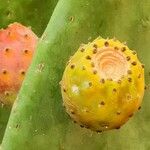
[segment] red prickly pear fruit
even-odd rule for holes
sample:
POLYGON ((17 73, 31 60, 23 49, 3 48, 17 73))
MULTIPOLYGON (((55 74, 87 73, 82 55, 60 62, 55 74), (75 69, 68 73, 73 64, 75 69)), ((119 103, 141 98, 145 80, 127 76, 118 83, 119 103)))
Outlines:
POLYGON ((31 62, 34 51, 37 44, 38 38, 31 30, 31 29, 22 25, 18 23, 14 23, 9 25, 7 29, 1 29, 0 32, 0 102, 3 104, 9 105, 13 104, 13 103, 20 88, 26 72, 31 62))
POLYGON ((61 85, 61 89, 64 105, 68 114, 69 114, 74 121, 78 123, 82 127, 90 128, 92 130, 99 132, 112 129, 119 129, 133 114, 136 111, 140 108, 144 93, 144 67, 140 62, 135 51, 130 50, 126 45, 117 40, 113 39, 108 40, 102 38, 98 38, 91 43, 82 46, 71 58, 68 63, 66 67, 62 78, 61 85))

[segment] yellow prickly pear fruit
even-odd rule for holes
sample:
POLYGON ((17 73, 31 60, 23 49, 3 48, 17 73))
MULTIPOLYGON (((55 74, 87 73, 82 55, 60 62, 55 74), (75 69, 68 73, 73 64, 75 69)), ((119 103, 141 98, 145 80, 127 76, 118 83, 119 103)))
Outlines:
POLYGON ((102 38, 98 38, 92 42, 82 46, 78 50, 69 61, 64 72, 61 83, 61 88, 64 105, 68 114, 69 114, 74 121, 78 123, 81 127, 85 127, 95 131, 99 132, 112 129, 117 129, 125 123, 133 114, 136 111, 140 108, 144 93, 144 66, 140 62, 135 51, 130 50, 126 45, 117 40, 111 39, 107 40, 102 38))

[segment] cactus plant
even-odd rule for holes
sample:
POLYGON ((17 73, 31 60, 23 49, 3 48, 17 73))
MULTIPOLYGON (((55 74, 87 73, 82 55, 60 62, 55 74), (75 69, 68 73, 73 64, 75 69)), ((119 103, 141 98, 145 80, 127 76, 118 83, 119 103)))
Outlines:
POLYGON ((13 107, 2 144, 1 150, 14 150, 18 149, 27 150, 45 150, 49 149, 56 150, 60 149, 71 150, 100 150, 98 149, 107 150, 146 150, 150 148, 149 139, 150 133, 149 128, 150 124, 149 101, 149 89, 145 93, 144 102, 141 111, 125 125, 121 129, 98 134, 84 128, 82 128, 70 121, 63 108, 59 85, 68 57, 72 55, 81 43, 86 42, 90 39, 93 39, 100 35, 106 38, 115 36, 122 41, 127 41, 128 45, 131 49, 136 49, 140 59, 145 65, 146 84, 149 82, 149 78, 148 74, 149 70, 149 59, 150 55, 149 50, 150 45, 149 42, 150 35, 149 30, 149 13, 150 7, 148 0, 125 0, 127 1, 109 0, 104 1, 102 0, 59 0, 48 25, 40 41, 32 64, 26 77, 17 99, 13 107))
POLYGON ((115 39, 108 39, 98 38, 92 42, 85 45, 81 46, 77 52, 73 55, 69 61, 64 73, 61 83, 61 89, 64 101, 64 105, 67 111, 74 121, 80 124, 81 127, 89 128, 95 131, 100 132, 107 130, 114 129, 119 129, 133 114, 137 110, 141 107, 141 102, 143 98, 144 92, 144 66, 138 61, 137 55, 135 51, 131 51, 127 46, 115 39))
MULTIPOLYGON (((25 25, 26 26, 30 26, 34 32, 40 36, 44 30, 50 17, 57 2, 57 0, 44 0, 44 4, 43 2, 42 4, 40 0, 32 0, 28 1, 24 0, 14 1, 7 0, 7 1, 0 0, 0 13, 1 11, 0 18, 0 28, 5 28, 11 23, 15 22, 19 22, 25 25), (43 15, 41 16, 40 14, 42 13, 43 15), (32 10, 32 11, 29 10, 33 9, 32 10)), ((7 123, 11 108, 11 106, 2 106, 4 105, 0 106, 0 144, 5 130, 5 128, 7 123)), ((1 59, 0 62, 1 64, 1 59)))

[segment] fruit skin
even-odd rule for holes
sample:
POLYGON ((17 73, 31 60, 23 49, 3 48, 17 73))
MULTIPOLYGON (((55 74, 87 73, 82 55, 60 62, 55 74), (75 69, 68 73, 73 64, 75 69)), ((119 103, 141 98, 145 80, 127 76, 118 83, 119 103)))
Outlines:
POLYGON ((144 70, 143 66, 139 61, 137 55, 135 51, 131 51, 127 46, 115 39, 108 39, 98 38, 92 42, 87 44, 80 47, 76 53, 72 56, 67 65, 65 69, 61 83, 61 90, 63 98, 64 105, 68 114, 78 123, 83 127, 89 128, 92 130, 99 132, 112 129, 117 129, 121 127, 133 114, 136 111, 140 108, 144 93, 144 70))
POLYGON ((103 1, 97 0, 60 0, 53 14, 46 30, 38 46, 38 52, 34 57, 33 62, 24 82, 17 100, 14 105, 5 134, 2 145, 2 149, 7 150, 27 149, 34 150, 50 150, 48 149, 57 150, 61 149, 70 150, 128 150, 146 150, 150 148, 149 138, 150 132, 149 128, 150 124, 150 119, 149 107, 150 103, 149 98, 149 90, 146 91, 141 111, 119 130, 116 130, 99 134, 93 132, 84 128, 82 128, 70 121, 70 120, 62 106, 62 101, 59 84, 68 59, 75 51, 81 43, 87 43, 89 38, 95 38, 100 35, 106 38, 115 36, 122 41, 126 41, 129 47, 136 50, 145 66, 146 84, 149 80, 148 71, 149 65, 149 55, 150 39, 148 18, 150 17, 150 6, 146 0, 142 1, 136 0, 133 1, 129 0, 124 1, 112 0, 103 1), (37 68, 41 70, 37 72, 37 68))
POLYGON ((38 41, 38 37, 28 28, 24 26, 19 23, 14 23, 9 25, 7 29, 1 29, 0 32, 0 60, 1 58, 0 66, 0 102, 6 105, 12 105, 20 88, 26 72, 30 64, 38 41))

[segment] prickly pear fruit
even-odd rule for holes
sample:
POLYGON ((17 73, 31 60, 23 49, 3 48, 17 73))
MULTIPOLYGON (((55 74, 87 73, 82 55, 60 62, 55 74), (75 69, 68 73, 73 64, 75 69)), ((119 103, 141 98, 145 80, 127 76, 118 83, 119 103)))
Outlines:
POLYGON ((7 29, 1 29, 0 32, 0 102, 4 104, 12 104, 14 101, 17 93, 20 88, 21 84, 23 80, 28 67, 29 67, 37 42, 38 39, 36 35, 28 28, 18 23, 14 23, 10 25, 9 25, 7 29))
POLYGON ((112 129, 118 129, 132 116, 134 112, 140 109, 141 104, 144 93, 144 67, 138 59, 136 52, 129 49, 126 45, 115 39, 108 39, 98 38, 92 42, 86 45, 82 45, 79 49, 69 61, 67 66, 64 72, 63 77, 61 83, 61 88, 63 99, 64 104, 67 112, 71 117, 76 122, 82 127, 90 128, 92 130, 99 132, 112 129))

